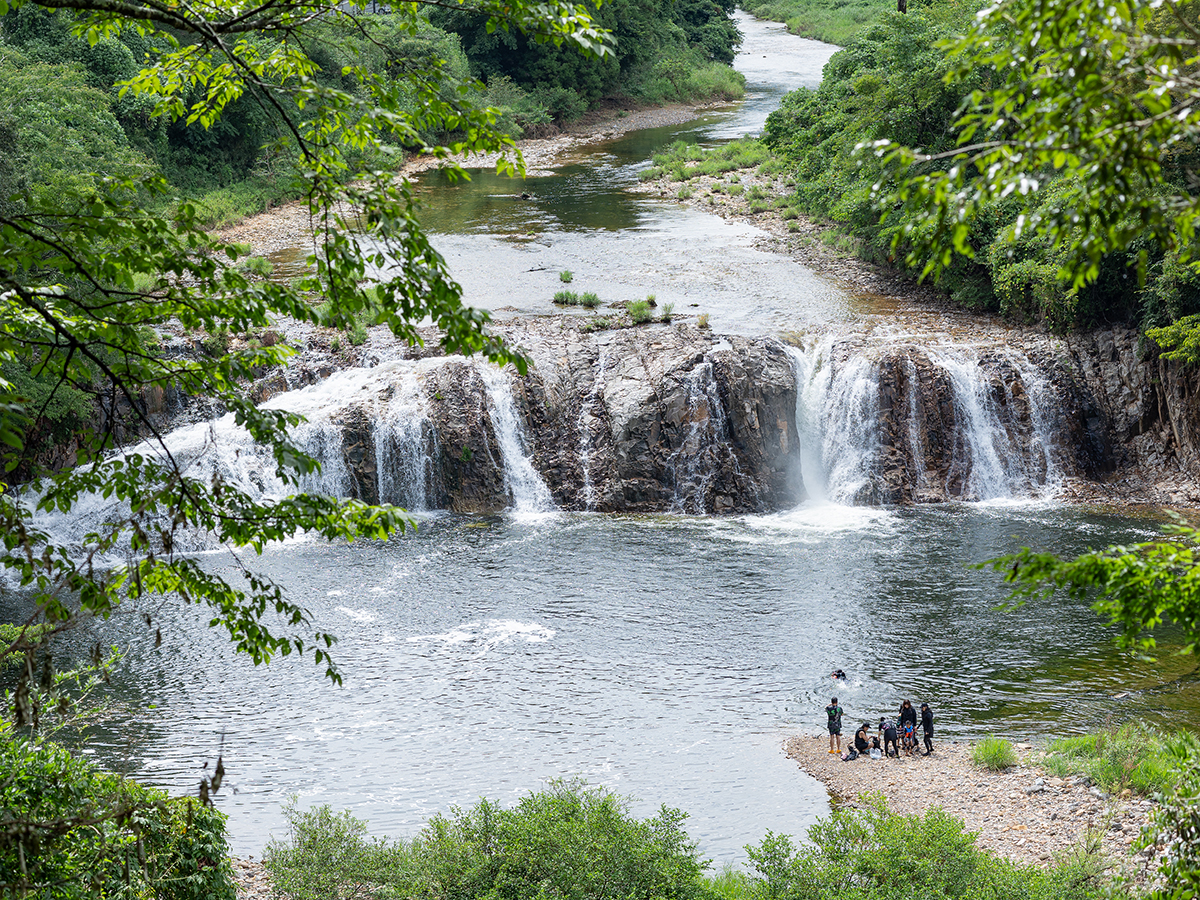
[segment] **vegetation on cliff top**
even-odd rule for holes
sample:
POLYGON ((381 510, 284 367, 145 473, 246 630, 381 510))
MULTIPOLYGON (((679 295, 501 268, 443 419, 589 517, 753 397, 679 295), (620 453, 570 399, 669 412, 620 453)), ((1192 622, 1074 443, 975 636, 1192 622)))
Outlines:
POLYGON ((1187 100, 1188 41, 1177 47, 1165 9, 1190 9, 1189 3, 1141 10, 1125 24, 1115 25, 1086 4, 1069 3, 1060 18, 1048 12, 1047 32, 1066 42, 1060 46, 1043 38, 1039 54, 1018 65, 1034 27, 1023 17, 1044 4, 1006 2, 982 19, 974 14, 981 4, 948 0, 911 0, 908 14, 888 13, 853 37, 829 62, 820 88, 792 92, 767 122, 764 141, 796 169, 798 203, 809 214, 830 219, 860 241, 866 257, 908 268, 915 275, 932 272, 960 305, 1062 329, 1133 320, 1150 329, 1200 311, 1200 277, 1188 263, 1190 235, 1190 121, 1172 126, 1167 115, 1153 116, 1156 131, 1137 131, 1138 110, 1155 110, 1153 97, 1164 89, 1187 100), (1094 72, 1081 99, 1074 80, 1055 75, 1068 69, 1094 72), (1117 40, 1142 49, 1127 58, 1090 53, 1093 43, 1114 54, 1117 40), (1148 76, 1154 66, 1167 66, 1167 76, 1148 76), (1030 95, 1046 98, 1036 105, 1019 99, 1030 95), (1108 95, 1121 102, 1105 106, 1108 95))

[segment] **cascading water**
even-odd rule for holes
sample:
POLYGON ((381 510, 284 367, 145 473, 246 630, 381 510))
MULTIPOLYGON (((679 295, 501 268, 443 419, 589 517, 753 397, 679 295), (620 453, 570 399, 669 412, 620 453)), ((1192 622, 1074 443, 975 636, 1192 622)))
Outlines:
POLYGON ((605 374, 607 358, 607 347, 600 346, 596 371, 591 392, 581 406, 577 424, 580 437, 580 464, 582 483, 581 493, 585 509, 591 511, 596 508, 596 493, 591 474, 591 461, 593 446, 591 427, 596 418, 593 411, 598 405, 602 405, 605 385, 605 374))
POLYGON ((836 339, 826 337, 803 348, 787 347, 796 381, 796 418, 803 482, 809 500, 843 503, 893 501, 900 498, 989 500, 1051 496, 1061 484, 1063 476, 1053 436, 1060 427, 1057 399, 1046 377, 1023 355, 994 348, 916 348, 886 343, 838 354, 836 339), (886 393, 891 404, 886 411, 880 403, 886 393), (896 383, 882 384, 885 371, 896 383))
POLYGON ((433 467, 439 451, 436 431, 430 421, 418 373, 414 370, 402 374, 385 406, 374 420, 372 429, 380 502, 398 505, 412 511, 425 512, 435 507, 436 474, 433 467))
POLYGON ((475 367, 486 387, 492 424, 500 447, 505 483, 512 497, 513 506, 517 512, 549 512, 557 508, 549 489, 531 462, 525 442, 522 424, 516 408, 507 374, 493 365, 482 364, 475 367))
POLYGON ((673 512, 699 514, 707 513, 706 502, 709 486, 716 472, 721 447, 726 440, 727 426, 725 411, 719 396, 711 361, 704 359, 686 377, 686 407, 683 416, 684 431, 680 442, 667 460, 666 468, 671 474, 674 487, 673 512))
POLYGON ((851 357, 844 365, 835 366, 832 356, 833 341, 827 338, 806 349, 787 346, 796 380, 796 425, 799 438, 803 481, 809 500, 854 504, 867 488, 879 455, 878 367, 862 356, 851 357))
POLYGON ((1026 358, 1006 353, 999 360, 1002 378, 990 378, 979 357, 964 350, 940 348, 930 352, 930 361, 948 375, 954 388, 955 441, 950 480, 961 484, 960 497, 987 500, 1034 496, 1055 490, 1063 478, 1052 448, 1048 417, 1042 408, 1054 405, 1046 402, 1044 380, 1026 358), (1013 413, 1016 406, 1028 408, 1024 418, 1013 413))

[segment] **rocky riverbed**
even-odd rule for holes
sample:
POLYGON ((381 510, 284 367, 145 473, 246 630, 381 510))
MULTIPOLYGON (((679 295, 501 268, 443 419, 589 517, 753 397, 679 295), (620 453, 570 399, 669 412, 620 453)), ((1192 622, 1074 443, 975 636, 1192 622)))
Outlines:
POLYGON ((1152 876, 1159 862, 1155 848, 1135 852, 1134 845, 1154 804, 1125 792, 1120 796, 1109 796, 1082 776, 1060 778, 1048 773, 1041 764, 1045 753, 1028 744, 1017 745, 1019 764, 998 773, 976 767, 970 760, 970 743, 936 741, 933 755, 846 761, 828 752, 828 735, 796 736, 786 743, 785 752, 804 771, 821 781, 836 801, 852 806, 862 805, 864 795, 879 791, 893 812, 920 816, 933 807, 941 807, 978 834, 978 845, 1019 863, 1045 865, 1094 838, 1113 868, 1142 884, 1152 876))

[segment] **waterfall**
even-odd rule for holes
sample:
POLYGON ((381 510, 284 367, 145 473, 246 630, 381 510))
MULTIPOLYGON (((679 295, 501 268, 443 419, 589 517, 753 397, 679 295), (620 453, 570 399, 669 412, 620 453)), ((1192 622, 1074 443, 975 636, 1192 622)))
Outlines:
POLYGON ((796 383, 796 425, 799 436, 801 473, 808 499, 844 503, 955 499, 986 500, 1053 496, 1064 478, 1054 435, 1062 430, 1060 406, 1049 380, 1022 354, 998 348, 918 348, 880 343, 867 351, 838 344, 830 336, 802 348, 787 347, 796 383), (890 406, 884 410, 880 399, 886 395, 890 406))
POLYGON ((439 451, 437 435, 429 416, 417 371, 412 369, 401 374, 385 407, 375 415, 372 431, 380 502, 398 505, 410 511, 425 512, 435 507, 437 478, 434 467, 439 451))
POLYGON ((965 498, 987 500, 1037 496, 1055 492, 1063 477, 1053 447, 1048 410, 1056 407, 1043 377, 1025 357, 1008 352, 987 360, 963 350, 938 349, 930 352, 930 361, 947 374, 952 382, 956 425, 949 482, 962 484, 957 494, 965 498), (1024 411, 1023 417, 1013 409, 1024 411))
POLYGON ((605 386, 605 374, 607 359, 607 347, 601 346, 599 350, 596 373, 590 393, 581 405, 577 425, 580 436, 580 468, 583 483, 581 493, 585 509, 591 511, 595 509, 596 501, 596 494, 591 475, 591 457, 593 452, 591 426, 595 418, 591 410, 603 402, 603 394, 605 386))
POLYGON ((796 380, 796 426, 799 437, 802 478, 809 500, 853 503, 861 499, 868 488, 879 457, 879 368, 864 356, 854 356, 841 366, 835 366, 832 356, 833 342, 827 338, 805 349, 787 346, 796 380))
POLYGON ((523 427, 514 402, 509 379, 505 372, 493 365, 483 364, 476 367, 485 385, 493 428, 500 447, 505 483, 512 497, 514 509, 519 512, 548 512, 557 508, 549 489, 533 465, 527 450, 523 427))

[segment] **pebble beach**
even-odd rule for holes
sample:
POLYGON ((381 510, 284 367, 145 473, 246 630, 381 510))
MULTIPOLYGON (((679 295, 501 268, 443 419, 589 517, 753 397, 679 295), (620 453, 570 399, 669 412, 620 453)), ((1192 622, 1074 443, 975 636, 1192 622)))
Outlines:
POLYGON ((1018 863, 1044 865, 1080 846, 1089 833, 1099 838, 1100 849, 1111 865, 1140 884, 1146 882, 1158 865, 1157 850, 1134 851, 1133 847, 1153 807, 1152 801, 1125 793, 1109 796, 1083 776, 1055 777, 1042 766, 1045 753, 1029 744, 1017 744, 1018 764, 1000 772, 984 770, 971 762, 971 744, 935 741, 934 754, 872 760, 868 756, 847 762, 829 751, 828 734, 793 737, 784 744, 785 753, 805 772, 822 782, 835 802, 851 806, 862 806, 866 794, 881 792, 892 812, 920 816, 935 806, 964 821, 967 830, 977 832, 977 845, 1018 863))

